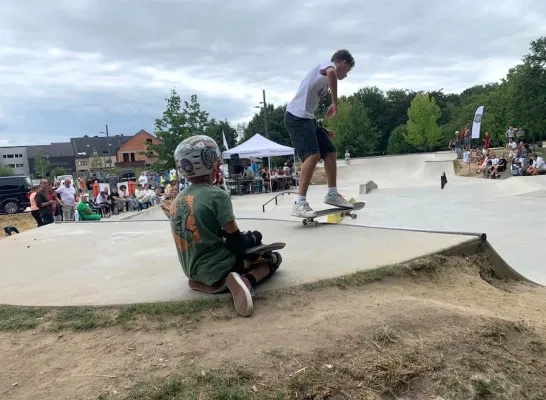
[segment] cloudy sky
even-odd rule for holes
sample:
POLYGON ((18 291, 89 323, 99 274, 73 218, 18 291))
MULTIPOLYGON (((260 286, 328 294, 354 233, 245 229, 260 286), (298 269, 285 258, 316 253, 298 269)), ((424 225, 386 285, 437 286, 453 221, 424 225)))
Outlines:
POLYGON ((134 133, 141 129, 153 132, 154 119, 160 117, 170 91, 174 86, 184 100, 197 93, 201 106, 217 119, 227 119, 235 124, 251 118, 265 88, 268 102, 280 104, 290 100, 307 70, 326 60, 339 48, 348 48, 355 56, 356 68, 340 86, 340 94, 349 94, 366 85, 375 85, 383 89, 393 88, 463 90, 472 85, 498 80, 527 52, 530 41, 546 33, 546 1, 459 0, 450 2, 434 0, 252 0, 49 0, 3 0, 0 6, 0 145, 38 144, 65 140, 70 137, 99 134, 107 123, 111 133, 134 133))

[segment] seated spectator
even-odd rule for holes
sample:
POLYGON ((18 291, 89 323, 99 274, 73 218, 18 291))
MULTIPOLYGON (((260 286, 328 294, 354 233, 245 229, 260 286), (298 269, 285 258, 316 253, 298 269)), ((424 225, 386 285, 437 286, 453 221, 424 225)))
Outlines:
POLYGON ((135 194, 136 198, 140 205, 140 209, 144 205, 150 206, 153 205, 155 199, 155 195, 153 191, 152 192, 148 184, 145 185, 144 188, 139 184, 136 189, 135 194))
POLYGON ((532 163, 527 169, 526 174, 529 175, 537 175, 546 173, 546 164, 543 158, 536 155, 536 154, 532 153, 528 155, 532 163))
POLYGON ((84 221, 87 220, 101 220, 101 215, 93 212, 91 208, 88 203, 88 196, 84 194, 81 198, 81 200, 78 204, 76 208, 77 213, 78 211, 79 219, 84 221))
POLYGON ((114 211, 114 207, 112 199, 110 195, 108 187, 105 186, 99 193, 96 199, 96 204, 100 207, 104 208, 104 209, 106 213, 110 213, 114 211))
POLYGON ((491 155, 488 155, 487 157, 486 155, 481 164, 480 163, 476 171, 477 174, 483 173, 491 164, 491 159, 492 161, 491 155))
POLYGON ((507 161, 504 157, 504 153, 501 158, 498 158, 497 155, 492 152, 491 164, 487 169, 487 176, 488 174, 490 179, 491 179, 500 177, 502 172, 506 170, 507 161))
POLYGON ((121 196, 118 192, 118 191, 117 187, 112 187, 111 190, 111 200, 113 204, 113 208, 115 213, 117 214, 117 213, 125 211, 127 207, 128 201, 122 197, 121 196))
POLYGON ((127 207, 128 211, 138 210, 139 208, 139 204, 137 200, 134 196, 130 196, 126 186, 124 185, 120 185, 120 189, 119 196, 127 201, 127 207))
POLYGON ((173 179, 167 185, 164 192, 166 198, 169 199, 173 199, 176 197, 177 193, 177 183, 175 179, 173 179))

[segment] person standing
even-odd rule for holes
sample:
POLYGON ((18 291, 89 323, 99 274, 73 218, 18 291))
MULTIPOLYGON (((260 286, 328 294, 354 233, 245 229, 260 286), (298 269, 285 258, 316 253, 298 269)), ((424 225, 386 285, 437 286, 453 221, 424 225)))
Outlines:
POLYGON ((74 221, 75 201, 75 190, 70 179, 65 179, 64 184, 57 188, 56 192, 60 197, 62 204, 62 213, 64 221, 74 221))
POLYGON ((288 103, 284 119, 285 126, 290 136, 294 148, 302 162, 298 196, 292 208, 292 215, 305 218, 317 217, 307 201, 306 196, 313 172, 319 160, 323 158, 328 184, 328 192, 324 200, 326 204, 348 208, 354 207, 337 191, 337 151, 330 139, 334 136, 333 132, 328 132, 318 123, 314 114, 318 107, 321 100, 325 99, 330 91, 332 103, 327 110, 327 118, 332 119, 337 115, 338 99, 337 81, 345 78, 355 65, 355 61, 349 50, 339 50, 334 53, 329 62, 324 62, 316 66, 305 76, 298 89, 294 98, 288 103))
POLYGON ((50 200, 48 196, 48 191, 49 183, 45 178, 40 181, 39 189, 35 197, 35 201, 38 208, 44 225, 50 224, 54 222, 53 208, 56 203, 56 199, 50 200))

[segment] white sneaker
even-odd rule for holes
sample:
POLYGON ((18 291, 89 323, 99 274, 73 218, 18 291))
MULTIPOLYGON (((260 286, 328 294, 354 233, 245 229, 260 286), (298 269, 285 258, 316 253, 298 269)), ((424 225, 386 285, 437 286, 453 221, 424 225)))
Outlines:
POLYGON ((348 208, 354 208, 353 204, 349 203, 348 202, 341 194, 337 193, 331 194, 333 193, 329 193, 325 196, 324 203, 326 204, 339 207, 348 208))
POLYGON ((293 205, 292 211, 291 215, 298 217, 305 218, 312 218, 316 217, 316 213, 313 210, 309 205, 310 204, 306 201, 302 201, 304 202, 295 202, 293 205))

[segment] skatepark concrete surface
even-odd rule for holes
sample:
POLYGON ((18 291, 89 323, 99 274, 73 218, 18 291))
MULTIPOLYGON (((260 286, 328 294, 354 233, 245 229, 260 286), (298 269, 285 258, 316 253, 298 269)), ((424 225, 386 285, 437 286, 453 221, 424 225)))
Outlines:
MULTIPOLYGON (((340 225, 322 224, 317 227, 304 227, 300 219, 290 216, 291 205, 295 198, 294 194, 281 195, 262 209, 262 205, 279 193, 238 196, 232 196, 234 210, 241 229, 259 230, 264 234, 264 242, 286 241, 287 245, 282 251, 283 263, 277 275, 262 286, 260 290, 285 287, 406 261, 417 257, 463 247, 476 242, 481 233, 487 233, 487 245, 492 246, 498 255, 501 275, 546 284, 546 271, 543 267, 542 241, 546 238, 542 226, 546 188, 546 176, 513 178, 493 180, 455 176, 453 167, 454 153, 438 153, 353 159, 348 167, 343 160, 339 161, 338 188, 344 196, 366 202, 366 207, 358 212, 357 220, 346 218, 340 225), (367 194, 359 195, 359 185, 372 179, 379 187, 367 194), (444 190, 440 189, 440 176, 445 171, 449 181, 444 190)), ((206 296, 190 290, 179 264, 167 219, 159 208, 155 207, 121 220, 54 224, 0 240, 0 304, 47 306, 92 305, 111 305, 191 299, 206 296)), ((327 186, 311 186, 308 196, 311 206, 318 210, 328 208, 322 201, 327 186)))

